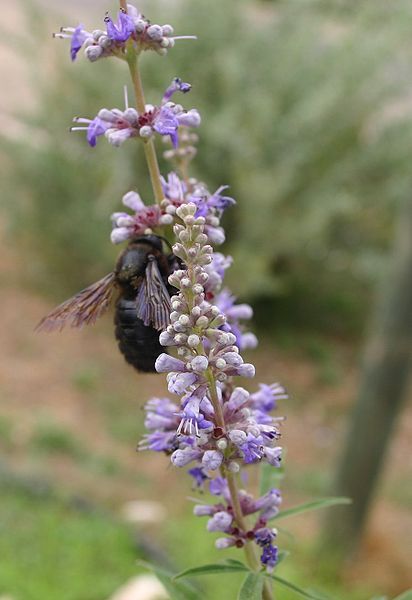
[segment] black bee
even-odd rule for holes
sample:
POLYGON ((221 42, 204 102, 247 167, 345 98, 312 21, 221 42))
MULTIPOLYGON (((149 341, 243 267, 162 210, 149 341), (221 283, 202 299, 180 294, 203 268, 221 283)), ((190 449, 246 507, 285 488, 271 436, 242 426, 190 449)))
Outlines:
POLYGON ((168 275, 179 267, 178 259, 172 254, 166 255, 163 251, 161 238, 155 235, 146 235, 133 239, 119 256, 114 271, 95 283, 89 286, 57 307, 40 321, 36 328, 37 331, 47 331, 61 330, 66 325, 81 327, 86 324, 92 324, 107 311, 117 289, 118 295, 115 307, 115 334, 120 350, 127 362, 139 371, 153 372, 156 359, 164 349, 159 342, 159 331, 166 329, 169 323, 171 308, 170 296, 176 291, 167 281, 168 275))

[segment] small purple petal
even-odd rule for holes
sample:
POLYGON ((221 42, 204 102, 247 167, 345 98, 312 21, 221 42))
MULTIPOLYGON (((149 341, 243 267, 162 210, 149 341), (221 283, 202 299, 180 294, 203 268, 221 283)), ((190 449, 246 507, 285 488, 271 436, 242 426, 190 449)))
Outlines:
POLYGON ((219 452, 215 450, 207 450, 204 454, 202 460, 203 467, 208 470, 214 470, 218 469, 221 465, 223 460, 223 455, 219 452))
POLYGON ((171 456, 171 460, 174 465, 178 467, 183 467, 200 457, 201 453, 199 450, 188 447, 184 449, 179 449, 174 452, 171 456))
POLYGON ((95 117, 89 124, 87 130, 87 141, 92 148, 96 146, 97 137, 104 135, 108 128, 108 124, 103 121, 98 117, 95 117))
POLYGON ((114 228, 111 233, 110 238, 112 243, 114 244, 118 244, 123 242, 132 237, 133 237, 133 231, 129 228, 124 227, 120 228, 114 228))
POLYGON ((198 380, 198 376, 193 373, 171 373, 168 379, 168 390, 172 393, 180 395, 184 393, 188 387, 194 384, 198 380))
POLYGON ((88 32, 84 31, 83 27, 80 23, 75 29, 72 35, 71 42, 70 52, 71 56, 71 60, 74 61, 78 53, 83 45, 85 41, 90 35, 88 32))
POLYGON ((181 371, 185 371, 185 363, 181 360, 168 355, 168 354, 163 353, 156 359, 155 366, 156 371, 160 373, 164 372, 181 371))
POLYGON ((208 531, 211 532, 223 531, 224 532, 228 531, 234 518, 228 512, 224 511, 220 511, 215 513, 213 517, 208 521, 207 528, 208 531))
POLYGON ((122 203, 129 208, 137 212, 145 208, 145 205, 141 199, 140 195, 134 191, 130 191, 124 195, 122 199, 122 203))
POLYGON ((210 481, 209 488, 209 490, 212 495, 223 495, 228 489, 228 485, 226 479, 221 477, 217 477, 210 481))

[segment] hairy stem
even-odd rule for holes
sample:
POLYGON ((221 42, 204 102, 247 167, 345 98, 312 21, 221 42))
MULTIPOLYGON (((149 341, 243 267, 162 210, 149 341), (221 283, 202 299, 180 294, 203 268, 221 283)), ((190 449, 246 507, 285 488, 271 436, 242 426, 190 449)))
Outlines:
MULTIPOLYGON (((153 191, 155 199, 158 204, 163 200, 164 196, 156 152, 153 140, 149 138, 143 145, 151 181, 153 191)), ((145 111, 145 101, 142 83, 140 73, 138 59, 134 53, 128 57, 128 63, 134 90, 136 106, 139 114, 143 114, 145 111)))
MULTIPOLYGON (((227 480, 231 498, 231 502, 236 522, 239 528, 245 531, 249 530, 241 507, 236 478, 235 474, 226 469, 225 475, 227 480)), ((215 413, 217 426, 225 428, 224 416, 217 392, 216 382, 213 374, 209 368, 208 374, 208 378, 211 400, 215 413)), ((247 563, 252 570, 258 572, 261 567, 260 562, 256 554, 252 541, 247 541, 244 546, 244 549, 247 563)), ((262 594, 263 600, 273 600, 271 585, 268 581, 265 581, 262 594)))

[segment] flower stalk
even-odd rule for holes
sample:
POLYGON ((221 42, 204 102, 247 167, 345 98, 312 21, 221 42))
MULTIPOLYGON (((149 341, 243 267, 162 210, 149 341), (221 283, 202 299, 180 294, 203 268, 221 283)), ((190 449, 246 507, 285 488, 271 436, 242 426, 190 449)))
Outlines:
MULTIPOLYGON (((190 177, 188 167, 196 153, 197 135, 190 130, 200 125, 200 115, 194 107, 188 110, 171 100, 174 93, 188 93, 192 86, 175 76, 156 105, 146 104, 139 65, 141 56, 149 49, 164 57, 179 39, 191 39, 195 36, 174 36, 173 26, 153 24, 125 0, 119 0, 120 10, 115 21, 107 14, 105 18, 106 30, 87 31, 81 26, 64 28, 55 37, 71 39, 70 55, 73 62, 82 48, 90 63, 111 56, 128 63, 134 94, 134 108, 129 106, 126 90, 124 110, 102 108, 93 119, 79 117, 73 130, 85 131, 89 145, 94 147, 102 135, 115 147, 133 138, 142 143, 150 177, 155 203, 147 205, 135 190, 125 193, 122 202, 129 211, 112 213, 111 242, 140 241, 143 236, 164 236, 164 226, 175 235, 171 256, 162 255, 169 266, 169 277, 156 273, 156 258, 152 256, 139 285, 162 290, 163 296, 150 291, 150 299, 166 296, 166 312, 158 342, 166 351, 159 354, 154 367, 160 373, 166 373, 168 391, 179 398, 176 402, 166 398, 152 398, 147 404, 145 425, 148 431, 139 444, 139 449, 166 453, 176 467, 194 466, 189 471, 199 489, 207 485, 216 503, 194 506, 194 515, 208 517, 207 530, 221 534, 214 544, 219 549, 232 547, 243 548, 248 566, 254 573, 270 574, 278 562, 277 531, 269 526, 270 520, 278 513, 281 497, 279 490, 271 488, 257 498, 242 487, 239 472, 249 466, 264 462, 276 469, 281 463, 281 449, 277 444, 281 419, 271 415, 278 400, 288 398, 281 384, 261 384, 253 394, 236 384, 236 377, 254 378, 255 366, 244 362, 241 354, 244 349, 256 347, 257 340, 253 333, 245 331, 244 321, 252 317, 252 308, 246 304, 236 304, 236 298, 223 285, 224 275, 233 260, 214 250, 214 246, 225 242, 225 232, 219 223, 224 211, 236 202, 224 193, 228 186, 221 186, 212 194, 203 182, 190 177), (161 177, 154 141, 155 134, 170 142, 173 148, 164 152, 164 157, 173 163, 181 176, 172 171, 165 177, 161 177)), ((265 577, 262 594, 263 600, 273 600, 270 581, 265 577)), ((158 325, 148 317, 145 326, 159 329, 158 325)), ((138 291, 141 304, 149 301, 138 291)), ((162 309, 158 302, 155 310, 162 309)))
MULTIPOLYGON (((158 205, 163 201, 164 195, 161 181, 161 177, 155 148, 153 139, 146 139, 143 144, 145 156, 149 172, 150 178, 155 200, 158 205)), ((146 105, 139 66, 139 55, 133 52, 128 57, 128 64, 134 91, 136 106, 139 114, 144 114, 146 111, 146 105)))

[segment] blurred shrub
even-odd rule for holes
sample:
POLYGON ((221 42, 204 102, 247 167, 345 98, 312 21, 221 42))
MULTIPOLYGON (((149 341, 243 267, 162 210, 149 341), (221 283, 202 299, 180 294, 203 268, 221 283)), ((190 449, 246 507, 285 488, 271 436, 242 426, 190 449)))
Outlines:
MULTIPOLYGON (((257 303, 262 321, 299 320, 301 325, 315 324, 337 329, 341 320, 357 328, 368 302, 370 286, 381 269, 383 257, 391 239, 393 214, 398 203, 408 200, 412 182, 409 155, 412 128, 410 115, 412 47, 409 23, 412 16, 412 5, 403 0, 390 7, 385 0, 365 0, 361 3, 332 0, 260 2, 227 0, 223 10, 221 1, 184 0, 173 6, 162 5, 162 22, 172 22, 179 33, 196 33, 198 42, 180 42, 165 61, 154 55, 143 57, 148 100, 157 100, 169 79, 177 74, 194 85, 186 104, 200 108, 204 121, 195 173, 213 188, 228 182, 238 204, 227 221, 229 243, 226 249, 236 257, 228 279, 237 293, 257 303)), ((31 251, 31 260, 36 279, 73 291, 111 269, 115 253, 108 241, 110 212, 120 208, 121 195, 136 185, 150 200, 142 154, 130 144, 118 149, 108 147, 103 140, 91 151, 81 134, 68 134, 66 128, 73 115, 94 116, 100 107, 122 105, 122 86, 127 80, 126 68, 109 60, 91 65, 81 59, 74 66, 69 63, 67 47, 48 47, 48 69, 39 69, 42 47, 34 33, 32 49, 38 107, 29 119, 30 133, 20 140, 7 141, 7 164, 13 163, 8 176, 8 203, 14 214, 14 233, 31 251)), ((156 20, 156 5, 142 2, 144 11, 156 20)), ((98 9, 87 20, 96 24, 101 16, 98 9)))

